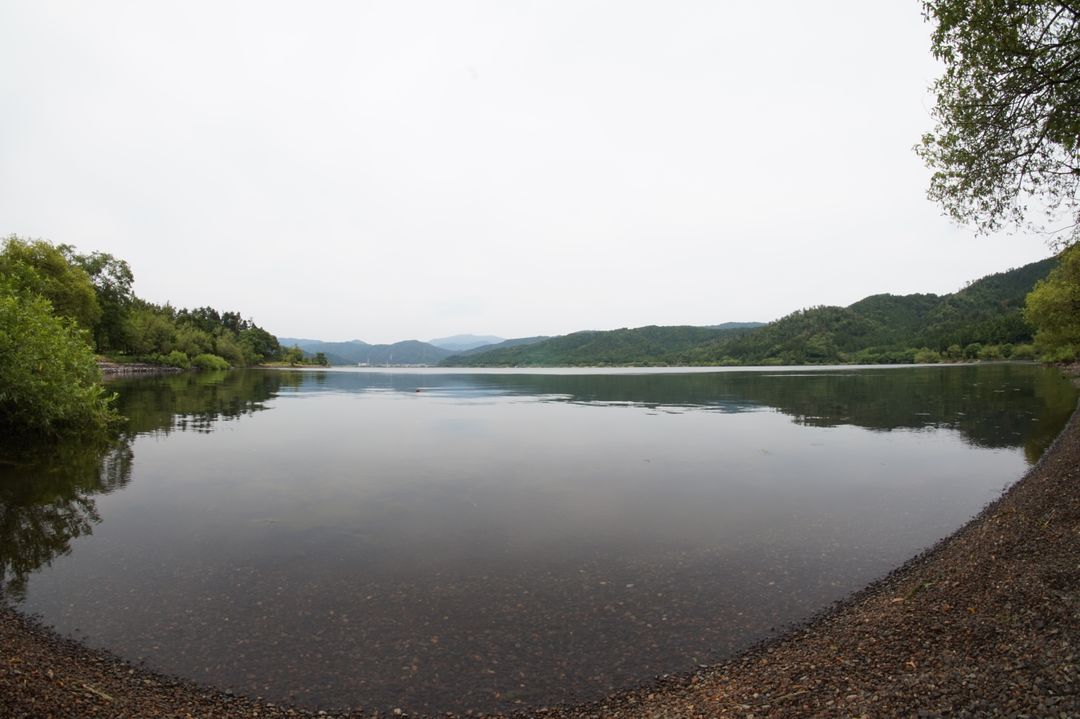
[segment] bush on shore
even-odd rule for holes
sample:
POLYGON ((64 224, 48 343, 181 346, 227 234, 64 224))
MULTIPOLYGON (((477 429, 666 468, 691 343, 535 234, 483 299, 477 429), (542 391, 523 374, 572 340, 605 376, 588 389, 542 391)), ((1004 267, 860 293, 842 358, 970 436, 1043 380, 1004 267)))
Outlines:
POLYGON ((230 368, 229 363, 223 358, 213 354, 205 353, 194 356, 191 360, 191 366, 197 369, 204 370, 226 370, 230 368))
POLYGON ((0 287, 0 426, 8 438, 26 435, 58 435, 64 433, 101 433, 119 419, 113 405, 113 396, 106 393, 100 382, 101 376, 85 332, 71 318, 54 316, 51 302, 43 297, 22 294, 5 282, 0 287))

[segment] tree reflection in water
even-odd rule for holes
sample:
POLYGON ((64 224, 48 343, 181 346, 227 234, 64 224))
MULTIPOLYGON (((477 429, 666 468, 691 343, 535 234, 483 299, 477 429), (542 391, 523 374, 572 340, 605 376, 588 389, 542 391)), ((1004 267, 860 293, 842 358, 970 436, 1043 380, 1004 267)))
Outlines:
POLYGON ((0 444, 0 594, 17 601, 23 596, 28 575, 70 551, 72 540, 90 534, 101 520, 93 496, 117 490, 130 482, 134 456, 132 448, 135 435, 184 431, 211 432, 217 421, 233 419, 265 409, 265 402, 285 386, 294 386, 304 381, 299 373, 203 372, 149 378, 121 379, 109 384, 120 391, 118 408, 127 421, 123 433, 112 441, 91 443, 81 442, 16 447, 0 444))
POLYGON ((14 452, 5 450, 6 459, 0 471, 0 591, 14 599, 22 597, 28 574, 68 553, 73 539, 92 533, 93 527, 100 522, 93 496, 123 487, 130 480, 133 455, 130 442, 123 438, 111 443, 76 444, 72 443, 56 446, 22 448, 14 452))

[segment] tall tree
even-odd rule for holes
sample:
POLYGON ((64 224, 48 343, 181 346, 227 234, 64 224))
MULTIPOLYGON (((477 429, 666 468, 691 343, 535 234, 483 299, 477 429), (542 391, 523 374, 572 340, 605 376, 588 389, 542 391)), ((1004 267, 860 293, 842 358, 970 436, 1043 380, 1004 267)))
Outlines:
POLYGON ((1075 244, 1062 253, 1060 265, 1044 279, 1038 282, 1028 297, 1025 312, 1026 316, 1038 329, 1035 339, 1046 359, 1056 361, 1067 361, 1075 359, 1080 355, 1080 244, 1075 244))
POLYGON ((986 233, 1003 227, 1033 226, 1049 231, 1059 243, 1080 237, 1080 201, 1080 3, 1045 0, 923 0, 924 17, 936 26, 932 36, 932 54, 946 65, 944 74, 934 83, 936 129, 925 135, 917 151, 934 173, 928 194, 951 216, 986 233), (1065 227, 1055 226, 1063 212, 1071 216, 1065 227))
POLYGON ((69 262, 82 268, 88 275, 94 287, 101 315, 93 330, 95 345, 99 351, 114 350, 124 347, 127 343, 125 332, 128 314, 134 300, 133 285, 134 277, 128 263, 107 253, 94 251, 88 254, 78 254, 71 245, 59 245, 58 249, 68 258, 69 262))

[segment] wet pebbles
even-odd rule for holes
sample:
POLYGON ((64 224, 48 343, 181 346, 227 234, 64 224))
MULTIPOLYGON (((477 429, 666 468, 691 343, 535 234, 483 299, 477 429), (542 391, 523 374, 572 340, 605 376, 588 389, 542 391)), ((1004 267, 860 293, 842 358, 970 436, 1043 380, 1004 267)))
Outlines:
MULTIPOLYGON (((661 677, 602 701, 584 705, 535 708, 519 716, 560 718, 603 717, 990 717, 1079 717, 1080 629, 1080 417, 1078 413, 1032 473, 955 535, 799 630, 743 654, 729 662, 687 675, 661 677)), ((0 717, 248 717, 375 716, 363 709, 319 712, 276 705, 157 675, 60 637, 8 608, 0 608, 0 717)), ((384 711, 381 716, 406 715, 384 711)))

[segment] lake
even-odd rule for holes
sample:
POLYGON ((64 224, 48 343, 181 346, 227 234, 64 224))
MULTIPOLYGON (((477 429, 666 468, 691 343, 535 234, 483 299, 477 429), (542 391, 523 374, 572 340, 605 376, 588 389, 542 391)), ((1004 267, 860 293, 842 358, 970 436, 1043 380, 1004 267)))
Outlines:
POLYGON ((719 661, 822 610, 954 531, 1023 474, 1057 435, 1076 403, 1077 391, 1055 371, 1023 363, 956 366, 734 370, 585 370, 511 371, 375 370, 243 370, 112 381, 128 425, 121 440, 106 446, 67 445, 37 453, 31 448, 0 465, 0 578, 8 601, 57 630, 155 669, 234 691, 314 707, 358 706, 428 712, 504 709, 600 698, 613 690, 719 661))

